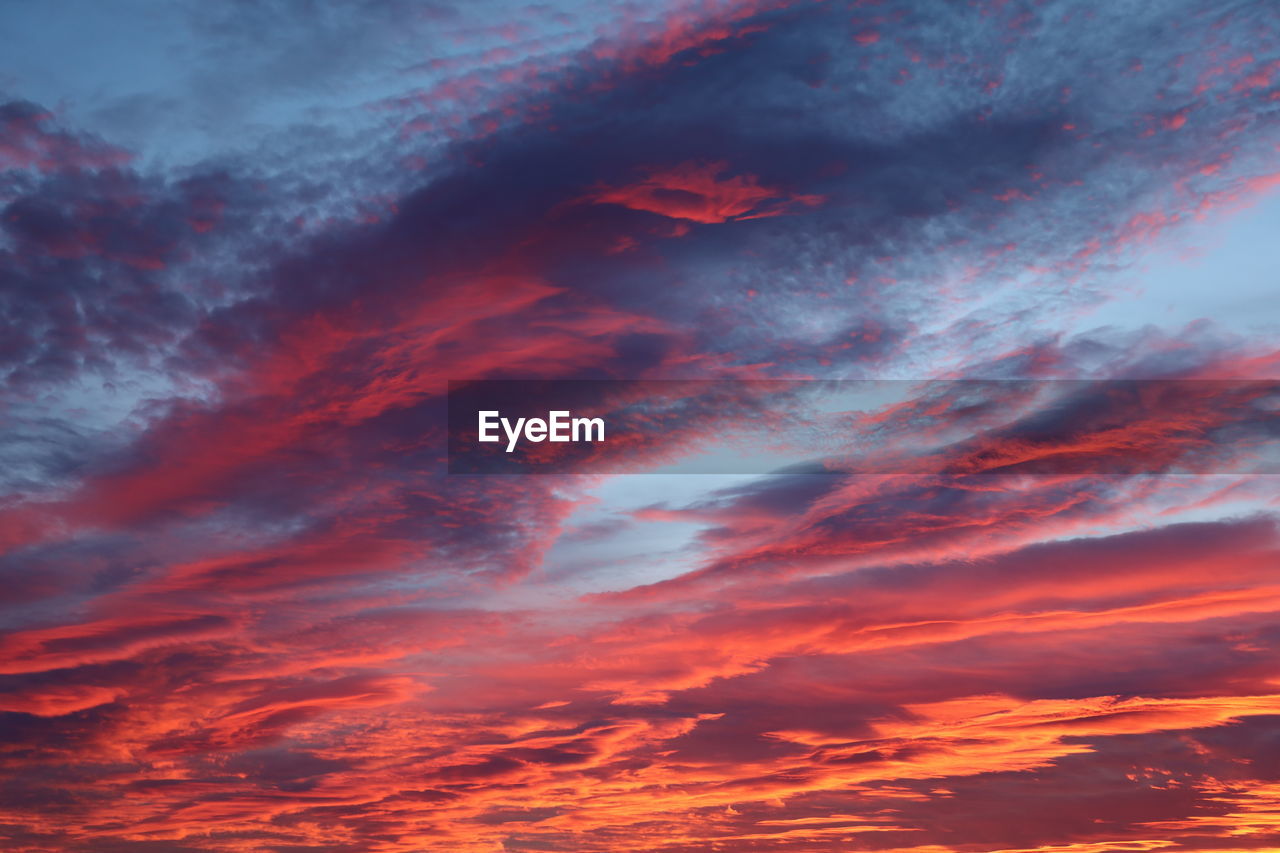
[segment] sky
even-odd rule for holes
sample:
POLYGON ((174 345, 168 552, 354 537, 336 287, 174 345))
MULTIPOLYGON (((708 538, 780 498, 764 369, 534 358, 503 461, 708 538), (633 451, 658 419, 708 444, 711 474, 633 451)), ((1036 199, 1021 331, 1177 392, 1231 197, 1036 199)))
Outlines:
POLYGON ((0 675, 0 842, 13 853, 501 853, 505 851, 787 853, 1229 853, 1280 850, 1280 505, 1274 462, 1280 347, 1280 6, 1266 0, 856 0, 197 2, 0 1, 0 675), (450 474, 445 403, 450 382, 593 380, 591 404, 625 417, 610 395, 653 393, 651 417, 577 468, 509 475, 450 474))

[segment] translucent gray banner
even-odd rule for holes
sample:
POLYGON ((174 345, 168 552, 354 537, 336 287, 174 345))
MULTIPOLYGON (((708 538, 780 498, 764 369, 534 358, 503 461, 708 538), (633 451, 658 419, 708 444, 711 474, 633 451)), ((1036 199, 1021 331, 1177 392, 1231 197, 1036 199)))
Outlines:
POLYGON ((605 474, 638 473, 751 474, 803 470, 831 473, 941 475, 1026 474, 1030 475, 1280 473, 1280 380, 1157 379, 1153 380, 745 380, 492 380, 449 383, 448 468, 454 474, 605 474))

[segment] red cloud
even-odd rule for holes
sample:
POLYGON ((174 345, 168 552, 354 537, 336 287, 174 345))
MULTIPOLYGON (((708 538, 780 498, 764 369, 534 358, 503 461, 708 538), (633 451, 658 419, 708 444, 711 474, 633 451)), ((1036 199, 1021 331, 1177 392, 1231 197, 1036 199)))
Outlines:
POLYGON ((587 200, 599 204, 615 204, 672 218, 706 224, 781 215, 798 204, 815 207, 824 200, 817 195, 789 195, 777 189, 764 186, 752 175, 722 176, 729 166, 724 162, 687 162, 675 166, 650 169, 642 181, 616 188, 603 188, 589 196, 587 200))

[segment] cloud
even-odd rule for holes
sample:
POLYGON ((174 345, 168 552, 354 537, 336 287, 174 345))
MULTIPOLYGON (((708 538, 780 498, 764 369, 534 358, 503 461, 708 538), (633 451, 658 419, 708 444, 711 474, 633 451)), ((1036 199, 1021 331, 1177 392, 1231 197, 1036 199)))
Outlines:
MULTIPOLYGON (((0 351, 6 420, 1 515, 0 834, 16 851, 676 851, 1231 850, 1275 846, 1272 718, 1276 715, 1277 505, 1267 479, 1242 473, 1174 478, 1052 468, 1063 457, 1209 470, 1218 439, 1269 437, 1270 417, 1247 392, 1187 394, 1197 381, 1275 377, 1273 337, 1205 322, 1170 330, 1146 313, 1127 326, 1080 331, 1085 312, 1113 295, 1119 271, 1275 187, 1275 14, 1182 0, 1169 6, 701 3, 517 11, 392 4, 365 22, 290 4, 199 13, 217 58, 253 56, 227 79, 224 104, 244 106, 278 72, 263 112, 289 126, 179 169, 80 128, 75 114, 15 100, 0 110, 0 351), (1010 380, 980 401, 922 385, 892 405, 825 422, 927 466, 898 477, 818 473, 818 458, 771 476, 669 480, 590 474, 472 478, 446 473, 445 393, 451 380, 612 380, 627 393, 653 380, 870 378, 1010 380), (1185 379, 1180 395, 1099 399, 1096 384, 1045 400, 1046 380, 1185 379), (354 78, 393 36, 398 71, 363 89, 354 78), (582 598, 582 579, 606 577, 626 565, 604 593, 582 598), (622 532, 654 547, 620 556, 622 532)), ((739 400, 673 394, 624 453, 648 471, 717 444, 726 414, 781 424, 777 397, 745 392, 739 400)))

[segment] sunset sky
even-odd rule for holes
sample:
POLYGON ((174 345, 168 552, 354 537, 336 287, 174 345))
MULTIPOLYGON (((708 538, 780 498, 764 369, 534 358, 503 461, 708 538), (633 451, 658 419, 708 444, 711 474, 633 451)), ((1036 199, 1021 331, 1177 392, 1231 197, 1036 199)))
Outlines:
POLYGON ((1280 850, 1280 428, 1273 380, 1280 380, 1280 5, 1271 0, 547 0, 216 0, 0 0, 0 848, 7 853, 839 853, 1227 853, 1280 850), (549 473, 466 475, 449 467, 446 390, 490 380, 566 380, 602 412, 648 401, 586 464, 549 473), (800 408, 788 389, 827 389, 800 408))

